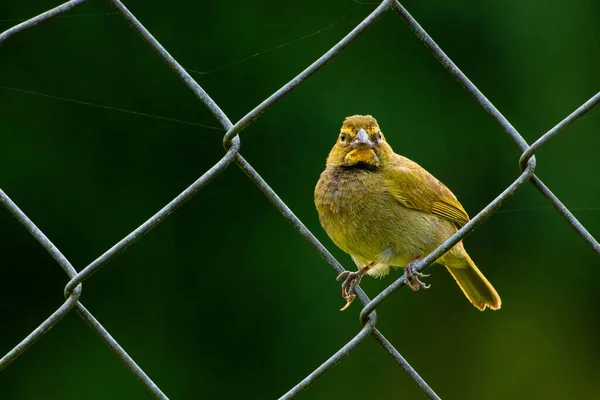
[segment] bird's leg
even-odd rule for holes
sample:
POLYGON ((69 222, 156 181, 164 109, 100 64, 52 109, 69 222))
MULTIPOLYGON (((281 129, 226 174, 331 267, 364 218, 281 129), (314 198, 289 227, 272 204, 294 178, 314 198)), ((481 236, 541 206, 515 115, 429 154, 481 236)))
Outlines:
POLYGON ((419 279, 420 278, 428 277, 428 274, 424 274, 416 270, 415 264, 420 260, 417 258, 406 265, 404 273, 406 284, 409 287, 414 291, 416 291, 422 288, 428 289, 431 286, 426 284, 419 279))
POLYGON ((359 285, 363 275, 371 268, 376 264, 373 262, 362 268, 357 272, 344 271, 335 279, 339 281, 343 279, 342 288, 342 296, 347 302, 345 306, 340 309, 340 311, 344 311, 348 308, 355 298, 354 290, 357 285, 359 285))

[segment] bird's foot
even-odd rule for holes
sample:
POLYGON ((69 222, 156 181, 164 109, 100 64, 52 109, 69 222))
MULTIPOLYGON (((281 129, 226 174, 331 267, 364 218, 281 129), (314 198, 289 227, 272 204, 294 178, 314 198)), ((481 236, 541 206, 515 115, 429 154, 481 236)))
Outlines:
POLYGON ((408 264, 405 268, 404 274, 406 285, 414 291, 416 291, 422 288, 426 289, 430 288, 430 285, 426 284, 419 279, 420 278, 428 277, 430 274, 424 274, 416 270, 415 265, 417 259, 408 264))
POLYGON ((338 281, 343 281, 342 286, 342 296, 346 301, 346 305, 339 310, 341 311, 346 310, 351 304, 357 295, 354 292, 354 288, 359 285, 363 275, 360 271, 356 272, 344 271, 335 279, 338 281))

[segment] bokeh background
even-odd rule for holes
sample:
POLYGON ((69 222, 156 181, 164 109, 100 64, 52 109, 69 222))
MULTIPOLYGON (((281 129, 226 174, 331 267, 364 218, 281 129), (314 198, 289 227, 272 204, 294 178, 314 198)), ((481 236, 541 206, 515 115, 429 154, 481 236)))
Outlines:
MULTIPOLYGON (((287 391, 356 334, 360 304, 344 312, 334 272, 234 164, 175 213, 85 282, 81 300, 171 399, 274 399, 287 391)), ((77 269, 81 269, 147 219, 222 157, 222 130, 207 110, 127 24, 104 1, 93 1, 14 37, 0 46, 0 186, 56 244, 77 269), (73 102, 86 102, 209 126, 190 125, 73 102)), ((600 398, 600 258, 530 184, 464 241, 469 252, 503 297, 502 311, 481 313, 471 306, 442 267, 431 266, 431 291, 398 291, 378 309, 378 327, 444 399, 539 399, 600 398)), ((395 150, 420 163, 450 187, 473 216, 518 176, 518 148, 504 131, 443 68, 394 12, 390 12, 324 69, 275 106, 241 134, 242 154, 346 268, 354 268, 350 258, 335 247, 320 227, 313 203, 313 189, 345 115, 373 113, 395 150)), ((535 0, 494 2, 424 0, 403 3, 445 51, 531 143, 600 89, 600 2, 593 0, 569 2, 535 0)), ((169 2, 130 0, 125 3, 235 122, 316 59, 377 6, 349 0, 282 2, 263 0, 244 2, 174 0, 169 2)), ((1 400, 59 399, 147 399, 150 395, 74 311, 0 374, 1 400)), ((63 302, 64 272, 6 210, 0 210, 0 353, 5 354, 63 302)), ((595 236, 600 237, 600 182, 598 176, 600 111, 595 109, 538 152, 537 173, 595 236)), ((424 394, 370 338, 299 397, 303 399, 417 399, 424 394)), ((58 4, 56 0, 0 1, 0 31, 58 4)), ((362 286, 371 297, 400 276, 398 272, 381 280, 365 279, 362 286)))

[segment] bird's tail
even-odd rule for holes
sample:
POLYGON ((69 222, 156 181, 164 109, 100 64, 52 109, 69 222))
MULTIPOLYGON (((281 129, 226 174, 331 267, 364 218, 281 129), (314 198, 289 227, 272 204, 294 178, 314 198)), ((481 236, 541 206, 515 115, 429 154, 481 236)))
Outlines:
POLYGON ((464 264, 458 268, 445 266, 446 267, 470 302, 482 312, 487 307, 493 310, 498 310, 501 306, 501 300, 498 294, 491 284, 479 270, 469 256, 465 252, 464 264))

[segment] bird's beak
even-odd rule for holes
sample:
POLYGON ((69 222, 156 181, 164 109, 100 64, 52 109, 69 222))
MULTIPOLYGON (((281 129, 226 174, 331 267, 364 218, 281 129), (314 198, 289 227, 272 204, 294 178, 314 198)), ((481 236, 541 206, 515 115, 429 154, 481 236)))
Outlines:
POLYGON ((353 142, 354 145, 365 145, 372 148, 373 144, 371 140, 370 140, 369 136, 364 129, 360 129, 357 133, 353 142))

